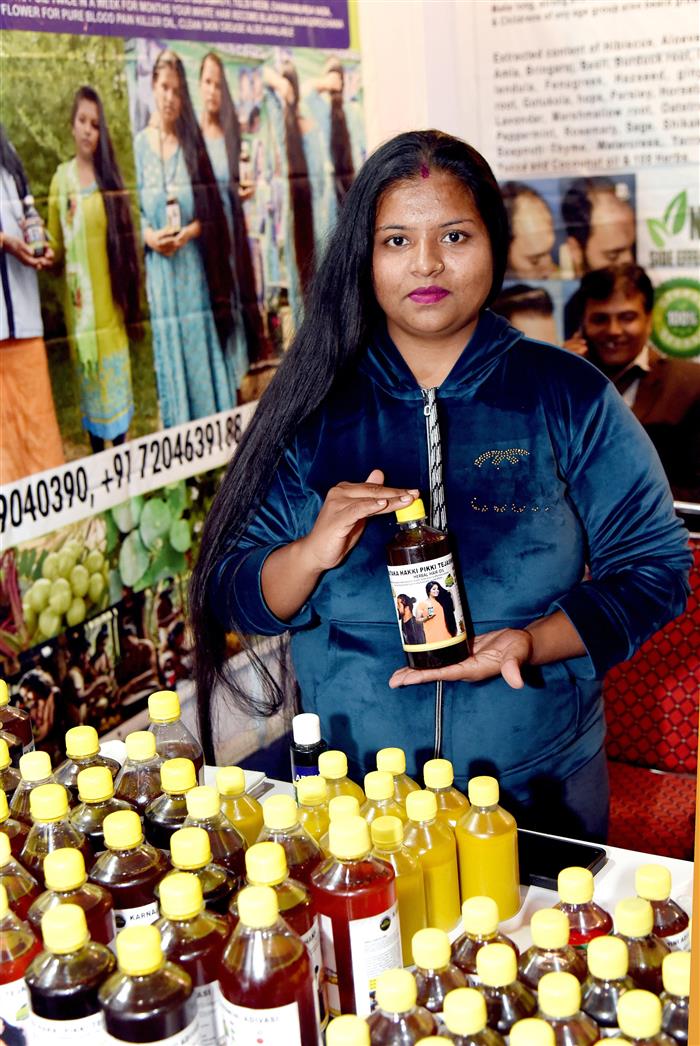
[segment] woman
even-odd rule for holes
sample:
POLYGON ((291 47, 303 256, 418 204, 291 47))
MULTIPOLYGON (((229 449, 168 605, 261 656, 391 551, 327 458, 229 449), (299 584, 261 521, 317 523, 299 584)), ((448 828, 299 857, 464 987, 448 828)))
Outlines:
POLYGON ((304 709, 319 713, 330 745, 347 751, 354 773, 371 767, 376 751, 390 741, 406 750, 409 773, 435 754, 452 759, 460 786, 475 772, 493 772, 525 823, 603 838, 608 820, 601 677, 685 605, 690 557, 663 473, 647 438, 615 391, 594 368, 568 352, 529 341, 486 308, 501 286, 508 246, 507 221, 496 182, 484 159, 462 141, 434 130, 402 134, 380 147, 365 163, 351 188, 316 279, 303 324, 245 434, 206 523, 191 592, 202 731, 211 760, 209 697, 217 680, 230 681, 223 663, 227 628, 246 634, 292 633, 292 654, 304 709), (385 546, 395 527, 391 514, 417 496, 430 493, 432 525, 447 525, 466 590, 476 634, 473 656, 450 668, 422 672, 405 668, 385 566, 385 546), (544 781, 547 801, 536 802, 544 781))
POLYGON ((421 621, 416 619, 413 613, 413 609, 416 599, 405 594, 399 594, 396 598, 397 610, 405 645, 422 644, 427 642, 425 630, 421 621))
POLYGON ((48 229, 54 248, 56 265, 64 265, 65 283, 64 311, 69 340, 79 383, 82 422, 94 453, 103 450, 108 439, 114 445, 124 442, 134 411, 127 325, 138 320, 140 276, 128 197, 114 152, 100 97, 92 87, 82 86, 74 96, 70 121, 76 156, 56 169, 49 191, 48 229))
POLYGON ((193 109, 181 60, 172 51, 164 50, 156 59, 151 77, 156 110, 148 124, 135 138, 134 147, 146 253, 146 272, 159 400, 164 427, 172 426, 230 408, 236 403, 235 368, 228 365, 225 351, 234 328, 231 307, 233 288, 228 227, 209 157, 193 109))
MULTIPOLYGON (((343 66, 339 58, 331 57, 325 64, 322 75, 311 83, 312 89, 306 97, 307 105, 317 123, 324 140, 330 161, 330 173, 333 191, 337 204, 341 206, 354 178, 354 173, 352 145, 343 103, 345 82, 343 66)), ((330 220, 334 221, 337 211, 334 207, 330 220)), ((328 231, 327 225, 324 233, 328 231)))
POLYGON ((426 591, 427 599, 418 604, 416 616, 423 624, 426 637, 425 642, 434 643, 449 639, 457 634, 457 630, 452 599, 448 591, 436 582, 426 583, 426 591))

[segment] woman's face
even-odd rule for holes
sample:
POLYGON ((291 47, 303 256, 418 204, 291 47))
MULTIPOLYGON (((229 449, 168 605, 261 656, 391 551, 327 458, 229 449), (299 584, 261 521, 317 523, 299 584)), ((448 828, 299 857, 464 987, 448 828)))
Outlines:
POLYGON ((461 340, 462 346, 468 341, 491 287, 493 275, 492 254, 488 233, 469 191, 451 174, 431 168, 427 175, 395 183, 381 197, 377 208, 373 254, 373 279, 376 298, 387 319, 389 333, 401 349, 401 340, 450 347, 461 340))
POLYGON ((179 117, 182 109, 181 91, 179 78, 175 70, 165 64, 159 71, 153 87, 154 98, 157 110, 164 126, 168 127, 173 125, 179 117))
POLYGON ((81 99, 76 110, 72 125, 72 131, 77 155, 84 159, 91 160, 95 153, 99 142, 99 116, 98 107, 95 102, 85 99, 81 99))
POLYGON ((429 590, 429 596, 436 599, 439 594, 440 589, 438 584, 433 584, 429 590))
POLYGON ((222 92, 221 75, 221 70, 217 62, 208 57, 204 63, 200 83, 201 96, 205 110, 210 116, 216 116, 220 113, 222 92))

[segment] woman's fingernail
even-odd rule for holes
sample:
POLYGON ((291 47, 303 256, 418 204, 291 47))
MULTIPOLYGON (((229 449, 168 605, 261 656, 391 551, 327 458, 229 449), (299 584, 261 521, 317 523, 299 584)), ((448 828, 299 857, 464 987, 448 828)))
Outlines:
POLYGON ((411 495, 403 495, 399 497, 401 501, 409 503, 416 499, 411 495))
POLYGON ((387 505, 387 500, 385 499, 376 499, 376 504, 383 507, 387 505))

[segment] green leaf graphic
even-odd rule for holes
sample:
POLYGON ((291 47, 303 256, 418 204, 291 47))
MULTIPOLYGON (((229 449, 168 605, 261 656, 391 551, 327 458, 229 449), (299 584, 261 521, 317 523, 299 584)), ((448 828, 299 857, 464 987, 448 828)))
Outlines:
POLYGON ((661 248, 665 246, 664 236, 668 234, 663 223, 656 219, 647 219, 647 226, 651 238, 656 247, 661 248))
POLYGON ((663 222, 667 230, 670 228, 672 234, 674 235, 680 232, 685 222, 687 209, 687 194, 684 189, 670 202, 664 214, 663 222))

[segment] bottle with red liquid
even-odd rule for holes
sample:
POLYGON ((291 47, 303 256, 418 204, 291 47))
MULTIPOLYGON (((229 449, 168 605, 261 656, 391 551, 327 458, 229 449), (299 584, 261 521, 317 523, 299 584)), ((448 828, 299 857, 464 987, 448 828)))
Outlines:
MULTIPOLYGON (((505 1040, 498 1032, 488 1027, 486 1005, 483 995, 473 987, 456 988, 445 997, 442 1020, 446 1030, 444 1034, 449 1036, 449 1041, 461 1046, 505 1046, 505 1040)), ((536 1041, 522 1039, 522 1046, 537 1046, 536 1041)), ((511 1043, 515 1043, 517 1036, 513 1033, 517 1027, 517 1023, 511 1029, 511 1043)), ((555 1046, 553 1035, 545 1041, 545 1046, 555 1046)))
POLYGON ((186 827, 172 834, 170 853, 173 870, 179 872, 188 872, 197 876, 201 884, 205 904, 208 910, 221 914, 226 915, 232 897, 241 886, 243 882, 222 865, 213 863, 208 835, 203 829, 196 827, 186 827))
POLYGON ((0 789, 4 791, 8 801, 11 801, 20 782, 20 773, 12 764, 10 750, 5 739, 0 738, 0 789))
POLYGON ((487 944, 502 943, 512 947, 518 959, 520 952, 514 941, 498 931, 499 919, 498 905, 491 897, 474 895, 462 903, 462 925, 464 933, 452 943, 452 961, 465 973, 468 985, 475 986, 479 980, 476 971, 476 957, 479 950, 487 944))
POLYGON ((611 916, 593 901, 594 887, 593 876, 589 869, 572 866, 561 870, 557 882, 559 901, 554 907, 564 912, 569 920, 569 943, 572 947, 584 949, 591 940, 598 936, 609 935, 612 931, 613 925, 611 916))
POLYGON ((238 880, 239 888, 243 886, 245 878, 245 854, 247 844, 243 836, 221 810, 221 800, 216 788, 209 786, 199 786, 186 793, 187 816, 185 822, 185 827, 194 826, 202 828, 208 835, 211 849, 212 861, 225 867, 238 880))
POLYGON ((155 888, 168 870, 170 863, 162 851, 145 842, 139 816, 135 811, 127 810, 109 814, 104 823, 105 843, 108 849, 97 858, 90 872, 90 880, 108 890, 113 900, 117 931, 133 923, 153 923, 159 918, 158 905, 155 895, 155 888))
POLYGON ((312 873, 325 859, 321 847, 300 824, 297 805, 292 797, 287 795, 273 795, 263 803, 264 826, 259 836, 258 842, 269 841, 278 842, 285 850, 290 878, 301 881, 309 887, 312 873))
POLYGON ((319 841, 319 845, 325 857, 329 855, 329 838, 330 824, 334 821, 350 816, 362 816, 360 812, 360 804, 356 797, 348 794, 338 795, 331 798, 328 805, 328 815, 329 821, 328 828, 319 841))
POLYGON ((155 925, 161 933, 161 945, 165 958, 176 965, 190 976, 197 1005, 200 1046, 218 1046, 219 1036, 217 1006, 218 992, 218 978, 223 952, 230 930, 228 920, 205 909, 200 881, 190 873, 178 872, 163 879, 159 888, 161 917, 155 925))
POLYGON ((48 854, 44 863, 46 889, 34 902, 29 910, 28 919, 38 937, 42 935, 41 920, 45 913, 62 904, 75 904, 84 911, 90 936, 93 941, 111 947, 115 944, 116 926, 112 898, 107 890, 95 883, 88 882, 82 852, 71 848, 61 848, 48 854))
POLYGON ((171 837, 174 832, 183 827, 187 816, 186 793, 197 786, 195 765, 190 758, 178 758, 166 759, 161 766, 161 784, 163 793, 149 804, 144 815, 144 828, 147 841, 165 852, 169 850, 171 837))
POLYGON ((73 802, 78 801, 78 774, 84 769, 94 766, 104 766, 108 767, 114 779, 120 769, 120 764, 115 760, 101 755, 99 749, 99 737, 94 727, 85 725, 73 727, 67 731, 65 737, 66 752, 67 758, 59 765, 54 774, 56 782, 68 789, 73 798, 73 802))
POLYGON ((27 1028, 28 1008, 28 999, 24 977, 27 968, 33 959, 41 950, 41 946, 30 927, 9 908, 7 893, 4 886, 0 884, 0 1027, 4 1042, 24 1043, 27 1028))
POLYGON ((592 1046, 599 1041, 600 1031, 596 1022, 581 1010, 581 989, 580 982, 572 973, 562 972, 551 972, 543 975, 538 986, 538 994, 539 1016, 552 1026, 557 1043, 567 1046, 592 1046))
POLYGON ((20 860, 42 885, 44 884, 43 865, 47 854, 53 850, 63 847, 69 847, 81 850, 87 867, 91 865, 93 857, 91 849, 84 834, 74 827, 69 820, 68 793, 65 787, 59 784, 48 784, 35 787, 30 794, 30 812, 33 823, 20 856, 20 860))
POLYGON ((690 948, 690 939, 689 916, 671 897, 671 873, 665 866, 651 863, 638 866, 635 875, 635 888, 638 896, 649 901, 654 913, 653 933, 658 938, 662 939, 671 951, 684 951, 690 948))
POLYGON ((0 829, 10 840, 11 848, 13 856, 18 857, 24 845, 30 828, 24 823, 11 817, 6 796, 4 791, 0 790, 0 829))
POLYGON ((380 973, 376 980, 376 999, 377 1007, 367 1020, 370 1031, 371 1043, 375 1046, 409 1046, 437 1033, 438 1024, 432 1013, 418 1002, 416 981, 410 971, 405 969, 392 969, 380 973))
POLYGON ((662 965, 664 957, 669 953, 669 949, 662 939, 655 936, 653 932, 654 913, 651 904, 643 898, 635 897, 619 901, 615 908, 614 914, 615 936, 623 939, 627 945, 629 957, 629 974, 637 988, 646 990, 658 995, 662 990, 662 965))
POLYGON ((21 708, 11 705, 8 685, 5 680, 0 679, 0 729, 16 737, 21 743, 22 755, 34 751, 34 741, 30 713, 21 708))
POLYGON ((155 735, 148 731, 135 731, 127 735, 125 742, 127 756, 114 782, 114 795, 130 804, 142 817, 151 802, 162 794, 160 770, 163 759, 157 754, 155 735))
POLYGON ((43 784, 56 783, 52 772, 50 756, 46 751, 36 751, 25 754, 20 760, 19 767, 21 779, 10 804, 10 812, 11 816, 31 827, 30 802, 30 794, 33 788, 43 784))
POLYGON ((634 983, 628 975, 628 951, 625 942, 620 938, 611 936, 595 937, 588 946, 586 955, 589 973, 582 987, 581 1009, 595 1021, 604 1037, 611 1037, 619 1032, 617 1020, 617 1008, 620 997, 626 991, 634 989, 634 983))
POLYGON ((0 832, 0 882, 6 890, 10 907, 21 919, 25 919, 31 906, 40 893, 40 888, 35 878, 12 856, 10 840, 4 833, 0 832))
POLYGON ((508 1035, 512 1026, 519 1020, 536 1015, 537 1005, 534 993, 518 980, 517 960, 513 949, 505 943, 486 944, 477 952, 477 989, 484 997, 487 1010, 489 1026, 504 1036, 508 1035))
POLYGON ((360 816, 351 816, 331 823, 329 845, 331 856, 311 876, 312 898, 319 920, 329 1011, 334 1017, 343 1012, 367 1016, 371 1011, 376 978, 382 970, 402 967, 402 958, 394 873, 391 866, 371 855, 370 829, 360 816))
POLYGON ((234 930, 225 949, 219 975, 221 1012, 227 1041, 268 1041, 272 1043, 296 1042, 311 1046, 320 1043, 317 1001, 309 953, 300 939, 280 917, 276 893, 270 886, 248 886, 237 895, 239 922, 234 930))
POLYGON ((587 968, 584 956, 569 945, 569 924, 567 914, 556 908, 543 908, 534 912, 531 919, 530 928, 533 944, 521 956, 518 963, 519 979, 532 990, 537 990, 540 979, 546 974, 552 972, 568 972, 574 975, 581 984, 586 978, 587 968))
POLYGON ((664 958, 662 968, 664 990, 660 997, 662 1005, 662 1030, 681 1046, 688 1046, 691 973, 691 955, 689 951, 673 952, 664 958))
POLYGON ((451 961, 450 941, 446 932, 434 927, 427 927, 418 931, 413 938, 412 947, 418 1003, 438 1018, 442 1017, 444 1001, 449 992, 467 986, 465 974, 451 961))
POLYGON ((85 835, 95 856, 105 851, 103 823, 106 816, 115 811, 132 809, 128 803, 114 797, 114 781, 108 767, 94 766, 81 771, 78 775, 78 796, 81 802, 70 813, 71 823, 85 835))
POLYGON ((203 751, 199 742, 182 722, 179 698, 175 691, 166 690, 153 693, 148 700, 148 707, 150 722, 149 730, 155 735, 157 753, 164 760, 170 760, 174 758, 186 758, 194 763, 197 780, 201 779, 204 762, 203 751))

